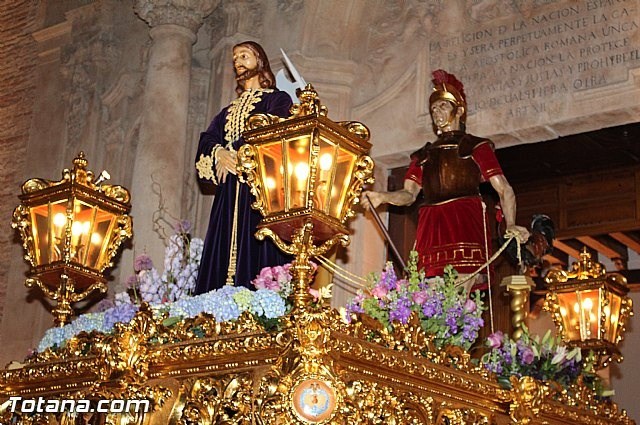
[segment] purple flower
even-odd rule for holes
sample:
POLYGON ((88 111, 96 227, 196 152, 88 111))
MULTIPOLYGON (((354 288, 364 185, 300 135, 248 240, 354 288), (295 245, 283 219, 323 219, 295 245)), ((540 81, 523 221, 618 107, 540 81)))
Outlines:
POLYGON ((130 275, 127 279, 124 284, 124 287, 127 289, 133 289, 137 288, 139 281, 138 283, 138 279, 137 275, 130 275))
POLYGON ((518 354, 522 363, 528 365, 532 364, 535 358, 532 348, 527 346, 518 344, 518 354))
POLYGON ((396 288, 397 277, 391 263, 387 263, 387 264, 381 274, 379 285, 385 286, 387 290, 391 290, 396 288))
POLYGON ((96 307, 96 311, 99 312, 104 312, 114 307, 115 305, 113 301, 110 299, 106 298, 97 303, 96 307))
POLYGON ((503 332, 499 331, 497 331, 487 337, 488 346, 492 349, 496 349, 500 347, 501 346, 503 342, 504 336, 503 332))
POLYGON ((362 302, 364 301, 364 294, 359 294, 355 296, 351 302, 347 304, 346 309, 347 312, 349 316, 354 313, 364 313, 364 310, 362 306, 362 302))
POLYGON ((440 299, 437 296, 427 299, 423 305, 423 310, 422 308, 423 313, 426 318, 431 318, 438 315, 442 314, 443 310, 442 303, 440 299))
POLYGON ((464 340, 472 343, 474 342, 478 335, 478 329, 473 326, 467 324, 463 326, 462 335, 464 340))
POLYGON ((503 370, 502 364, 499 362, 491 362, 486 364, 485 363, 485 368, 488 370, 497 374, 501 374, 503 370))
POLYGON ((134 270, 136 273, 147 270, 151 270, 153 267, 153 263, 150 257, 146 254, 142 254, 138 256, 137 256, 134 261, 134 270))
POLYGON ((389 315, 390 322, 397 321, 403 324, 406 324, 411 314, 411 301, 405 297, 400 297, 392 306, 389 315))
POLYGON ((116 322, 128 323, 133 317, 138 310, 138 306, 134 304, 123 303, 105 312, 104 321, 104 326, 107 328, 112 328, 116 322))
POLYGON ((510 344, 505 344, 500 350, 500 354, 502 358, 504 363, 507 365, 511 365, 513 361, 513 358, 511 354, 510 344))
POLYGON ((453 334, 457 333, 458 330, 457 317, 453 315, 450 314, 446 316, 445 322, 446 324, 449 328, 450 333, 453 334))
POLYGON ((174 229, 176 233, 188 233, 191 228, 191 222, 188 220, 184 219, 176 222, 174 229))

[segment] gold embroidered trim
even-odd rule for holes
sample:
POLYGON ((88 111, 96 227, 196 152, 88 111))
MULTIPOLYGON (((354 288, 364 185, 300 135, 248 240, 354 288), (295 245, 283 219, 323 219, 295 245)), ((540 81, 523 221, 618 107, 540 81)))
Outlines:
POLYGON ((262 94, 273 92, 273 89, 254 89, 244 91, 238 98, 231 102, 227 114, 225 128, 225 140, 228 142, 226 146, 230 150, 232 143, 238 139, 244 131, 246 121, 250 114, 255 109, 255 105, 262 99, 262 94))
POLYGON ((218 183, 213 169, 214 162, 213 153, 209 156, 201 154, 199 159, 196 163, 196 167, 198 175, 201 179, 205 179, 213 181, 216 185, 218 183))

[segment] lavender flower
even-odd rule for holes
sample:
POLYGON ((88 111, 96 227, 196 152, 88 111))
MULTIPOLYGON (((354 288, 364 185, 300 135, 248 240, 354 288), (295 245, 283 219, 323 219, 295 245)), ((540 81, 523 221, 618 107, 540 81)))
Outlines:
POLYGON ((394 302, 390 312, 389 318, 391 322, 397 321, 403 324, 407 324, 411 313, 411 307, 412 303, 407 297, 402 297, 394 302))
POLYGON ((134 304, 128 303, 124 303, 104 312, 104 326, 109 329, 113 328, 114 324, 118 322, 124 323, 128 323, 133 317, 138 310, 138 306, 134 304))
POLYGON ((127 279, 124 284, 124 287, 127 289, 133 289, 137 288, 139 281, 138 283, 138 279, 137 275, 133 274, 135 275, 130 275, 127 279))
POLYGON ((583 366, 588 368, 591 366, 581 364, 580 349, 576 348, 570 351, 562 344, 560 339, 551 337, 550 331, 541 339, 536 336, 529 335, 528 330, 525 326, 519 341, 514 341, 500 333, 490 335, 486 345, 492 349, 482 357, 482 363, 486 369, 497 374, 499 382, 506 388, 510 388, 509 376, 514 376, 518 377, 529 376, 542 380, 553 380, 566 387, 572 384, 584 372, 583 366))
POLYGON ((184 219, 182 220, 178 220, 175 225, 173 230, 177 233, 181 233, 185 234, 189 232, 191 228, 191 222, 188 220, 184 219))
POLYGON ((114 304, 116 307, 121 305, 124 304, 132 304, 131 299, 128 293, 124 292, 121 292, 114 295, 114 304))
POLYGON ((107 298, 105 298, 96 304, 96 311, 99 312, 103 312, 109 309, 114 307, 115 305, 113 301, 107 298))
POLYGON ((146 254, 142 254, 138 256, 137 256, 134 261, 134 269, 136 273, 138 273, 145 270, 151 270, 153 266, 153 263, 150 257, 146 254))
POLYGON ((422 329, 427 333, 435 336, 435 346, 441 348, 447 345, 458 345, 468 350, 477 338, 479 330, 483 325, 481 314, 484 309, 479 292, 473 294, 471 300, 467 300, 467 294, 456 287, 454 280, 455 270, 449 269, 446 280, 440 277, 426 279, 423 272, 417 269, 418 254, 412 251, 407 269, 407 279, 398 279, 391 264, 387 264, 378 278, 374 277, 368 288, 360 292, 346 307, 347 321, 354 315, 364 313, 379 321, 391 331, 396 326, 406 325, 414 311, 420 320, 422 329))

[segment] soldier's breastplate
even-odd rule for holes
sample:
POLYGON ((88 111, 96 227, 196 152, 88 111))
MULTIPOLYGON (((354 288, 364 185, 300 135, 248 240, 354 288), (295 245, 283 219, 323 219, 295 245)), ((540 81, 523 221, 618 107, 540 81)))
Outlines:
POLYGON ((479 195, 479 185, 481 181, 481 176, 479 168, 471 156, 460 158, 457 144, 434 146, 429 150, 423 166, 423 178, 422 183, 425 200, 425 204, 432 205, 459 198, 479 195))

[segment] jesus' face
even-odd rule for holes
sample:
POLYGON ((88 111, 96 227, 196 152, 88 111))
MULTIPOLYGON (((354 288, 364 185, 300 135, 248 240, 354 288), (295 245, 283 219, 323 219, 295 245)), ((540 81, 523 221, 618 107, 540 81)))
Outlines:
POLYGON ((237 76, 241 76, 247 72, 251 73, 256 70, 258 64, 256 55, 251 49, 245 46, 238 46, 233 49, 233 62, 236 73, 237 76))

